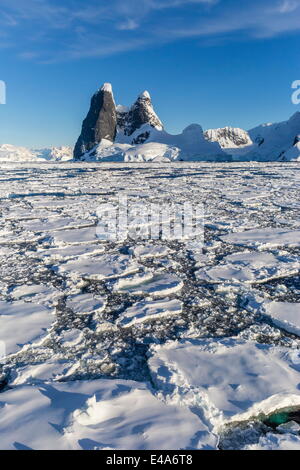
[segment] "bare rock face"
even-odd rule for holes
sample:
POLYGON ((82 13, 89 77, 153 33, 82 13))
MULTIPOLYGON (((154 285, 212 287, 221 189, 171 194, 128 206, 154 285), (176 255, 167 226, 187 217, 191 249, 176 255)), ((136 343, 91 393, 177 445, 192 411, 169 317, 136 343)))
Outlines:
MULTIPOLYGON (((150 95, 147 91, 145 91, 139 95, 135 103, 131 107, 129 111, 122 107, 118 107, 117 112, 118 127, 120 131, 124 133, 124 135, 130 136, 131 135, 145 124, 148 124, 152 127, 161 130, 164 128, 162 123, 154 111, 150 95)), ((137 137, 137 142, 136 139, 132 143, 134 144, 141 143, 148 138, 142 135, 137 137)))
POLYGON ((74 149, 74 159, 79 160, 83 154, 89 151, 103 139, 105 139, 114 142, 116 134, 117 124, 117 113, 111 85, 109 83, 105 83, 100 89, 100 90, 93 95, 89 111, 82 125, 82 130, 74 149))

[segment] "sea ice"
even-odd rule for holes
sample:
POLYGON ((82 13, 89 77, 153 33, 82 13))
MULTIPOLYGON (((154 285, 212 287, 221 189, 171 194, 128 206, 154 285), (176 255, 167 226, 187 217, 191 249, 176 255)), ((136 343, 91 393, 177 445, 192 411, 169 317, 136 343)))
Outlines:
POLYGON ((288 276, 297 273, 299 269, 299 258, 290 256, 284 257, 275 257, 272 253, 262 252, 242 252, 226 256, 222 260, 218 266, 214 267, 204 268, 196 272, 196 277, 212 283, 237 282, 246 282, 250 283, 259 282, 264 282, 271 279, 288 276))
POLYGON ((250 445, 244 447, 243 450, 277 450, 275 451, 284 450, 300 450, 300 436, 296 436, 293 434, 283 434, 285 435, 271 433, 267 433, 266 436, 262 436, 259 440, 259 443, 250 445))
POLYGON ((106 255, 95 257, 83 258, 76 260, 69 261, 63 264, 58 267, 60 273, 75 273, 86 279, 100 280, 117 277, 132 273, 138 271, 139 265, 128 256, 124 255, 115 254, 111 255, 106 255))
POLYGON ((207 419, 211 421, 218 428, 227 421, 240 421, 248 419, 261 413, 267 414, 286 406, 300 406, 299 377, 299 350, 293 355, 289 354, 289 349, 239 340, 232 338, 222 340, 210 339, 183 341, 171 341, 163 345, 152 346, 152 355, 149 360, 149 365, 154 382, 164 393, 170 403, 179 403, 203 408, 207 419))
POLYGON ((45 336, 47 331, 51 326, 55 319, 52 312, 49 309, 42 306, 27 302, 15 302, 11 303, 0 301, 0 339, 5 342, 6 353, 7 355, 15 353, 22 349, 23 346, 32 344, 45 336))
POLYGON ((300 336, 300 303, 293 303, 283 302, 269 301, 264 304, 263 309, 266 315, 270 317, 275 325, 276 325, 280 328, 282 328, 289 332, 300 336))
POLYGON ((96 226, 87 228, 83 228, 64 230, 56 232, 50 233, 52 237, 55 244, 58 245, 64 245, 73 244, 77 245, 79 244, 90 243, 99 241, 99 238, 97 237, 96 226))
POLYGON ((294 231, 283 229, 268 228, 264 229, 259 229, 249 230, 242 232, 238 232, 229 234, 221 237, 223 241, 230 244, 243 245, 250 247, 257 247, 261 248, 268 247, 270 248, 283 246, 296 247, 300 247, 300 230, 294 230, 294 231))
POLYGON ((99 313, 104 310, 106 304, 105 300, 98 296, 94 296, 90 294, 81 294, 77 295, 72 295, 68 297, 66 303, 66 307, 72 309, 73 312, 77 314, 84 314, 99 313))
POLYGON ((155 297, 164 297, 172 294, 177 292, 181 290, 183 286, 183 282, 175 275, 171 274, 160 274, 154 275, 151 273, 145 273, 145 274, 134 276, 130 278, 125 278, 119 279, 115 284, 113 289, 117 292, 126 292, 138 295, 142 294, 146 294, 151 295, 155 297))
POLYGON ((127 327, 134 326, 141 323, 151 320, 160 319, 168 316, 179 315, 182 311, 182 302, 176 299, 171 300, 167 299, 161 299, 163 300, 151 301, 146 301, 138 302, 131 307, 130 307, 121 314, 117 320, 117 324, 123 327, 127 327))

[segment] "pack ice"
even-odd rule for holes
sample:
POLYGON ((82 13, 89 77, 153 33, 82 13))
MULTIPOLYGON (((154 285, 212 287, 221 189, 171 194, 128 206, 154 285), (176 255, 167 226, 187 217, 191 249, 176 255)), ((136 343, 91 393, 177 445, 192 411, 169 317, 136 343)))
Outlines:
MULTIPOLYGON (((1 162, 0 174, 0 449, 222 449, 227 441, 232 449, 300 449, 297 420, 300 408, 299 239, 299 166, 297 162, 255 163, 218 163, 142 161, 148 159, 149 140, 134 144, 113 142, 114 152, 127 152, 132 161, 138 148, 138 163, 122 162, 1 162), (126 196, 130 207, 137 203, 153 202, 164 207, 171 203, 204 203, 204 238, 164 239, 142 238, 152 224, 151 220, 142 221, 139 235, 107 241, 98 237, 98 214, 104 204, 118 205, 120 196, 126 196), (268 418, 279 415, 286 417, 277 425, 264 424, 268 418)), ((125 139, 144 139, 136 128, 136 111, 144 109, 152 123, 150 140, 164 132, 149 106, 148 96, 143 94, 136 108, 124 112, 123 127, 117 131, 125 139)), ((176 136, 176 148, 184 148, 187 140, 200 131, 193 127, 183 136, 176 136)), ((155 151, 165 158, 174 139, 163 133, 168 143, 160 142, 155 151)), ((224 146, 237 133, 218 133, 224 146)), ((245 134, 238 132, 235 142, 249 143, 245 134)), ((217 148, 205 140, 208 150, 217 148)), ((164 222, 172 225, 171 214, 164 222)), ((111 141, 104 152, 112 151, 111 141)))

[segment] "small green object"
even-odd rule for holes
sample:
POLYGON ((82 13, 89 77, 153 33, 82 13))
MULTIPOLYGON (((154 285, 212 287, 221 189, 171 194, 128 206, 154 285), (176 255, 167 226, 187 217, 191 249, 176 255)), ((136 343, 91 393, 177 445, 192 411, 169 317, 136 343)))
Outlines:
POLYGON ((283 412, 279 413, 276 413, 268 417, 267 421, 269 424, 278 425, 286 423, 289 419, 289 413, 287 412, 283 412))

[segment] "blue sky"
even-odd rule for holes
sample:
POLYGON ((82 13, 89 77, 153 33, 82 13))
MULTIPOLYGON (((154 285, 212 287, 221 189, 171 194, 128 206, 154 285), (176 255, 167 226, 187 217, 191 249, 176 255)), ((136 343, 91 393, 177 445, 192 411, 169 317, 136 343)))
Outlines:
POLYGON ((0 142, 35 147, 68 144, 72 145, 78 136, 82 121, 88 109, 91 94, 105 82, 112 82, 117 103, 130 105, 145 88, 150 92, 156 110, 169 132, 179 132, 188 124, 195 122, 206 128, 230 125, 248 129, 263 122, 272 122, 286 119, 299 109, 291 103, 291 83, 300 78, 300 0, 84 0, 0 0, 0 79, 7 83, 7 105, 0 105, 0 142))

